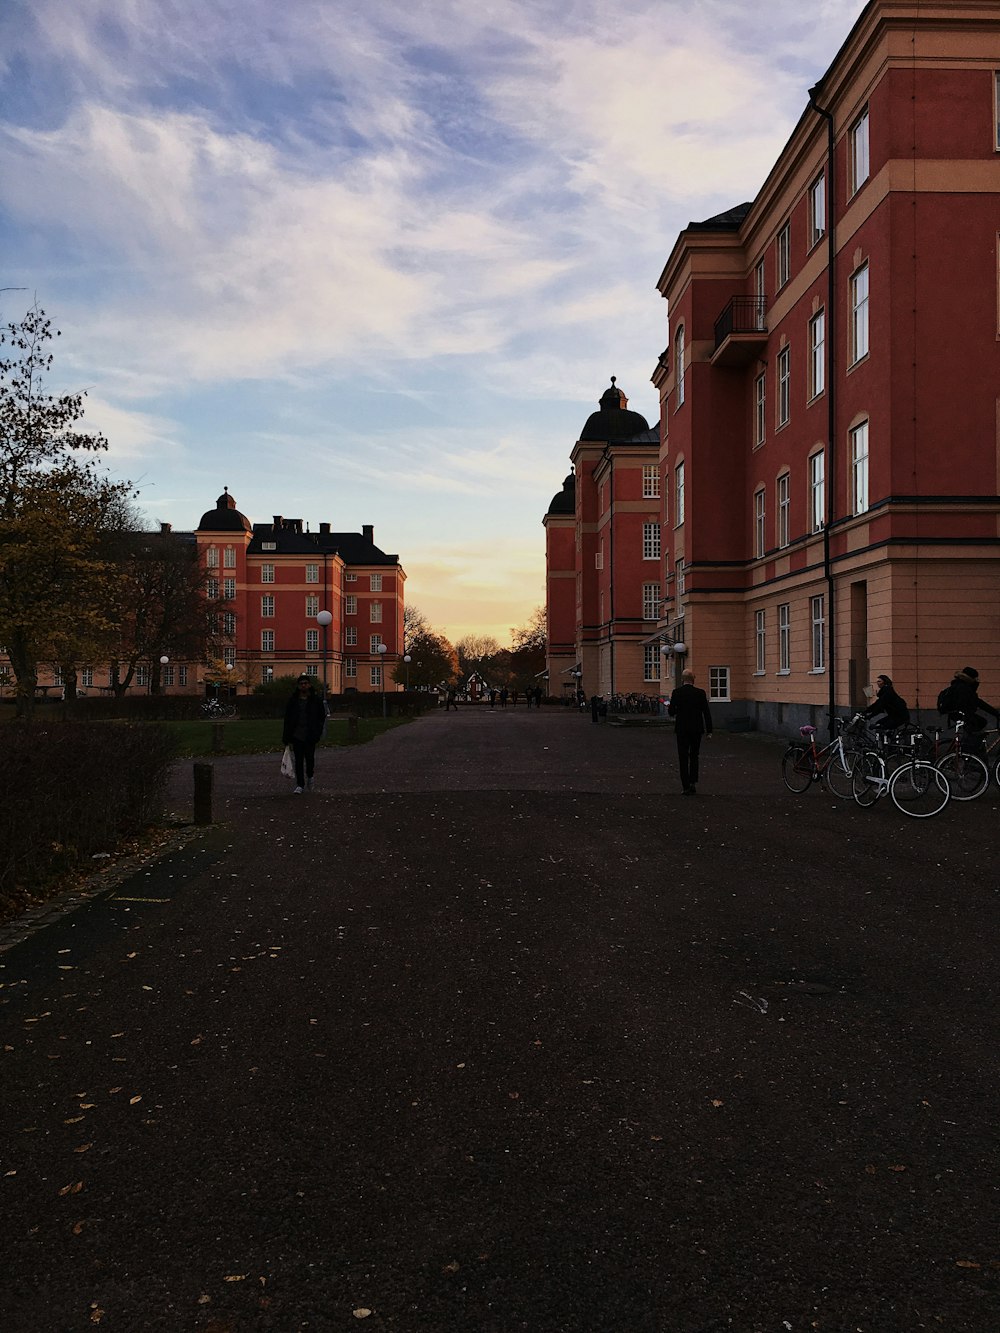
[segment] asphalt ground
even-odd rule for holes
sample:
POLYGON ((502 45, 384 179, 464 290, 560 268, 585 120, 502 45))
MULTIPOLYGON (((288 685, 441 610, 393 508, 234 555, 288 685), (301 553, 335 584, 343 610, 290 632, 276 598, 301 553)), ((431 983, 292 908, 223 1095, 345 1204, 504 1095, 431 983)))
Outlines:
MULTIPOLYGON (((346 1329, 488 1333, 913 1333, 992 1333, 1000 1327, 995 849, 1000 792, 927 821, 907 820, 884 802, 867 813, 816 788, 795 798, 779 783, 780 744, 756 736, 720 736, 705 744, 699 797, 680 797, 672 735, 664 728, 613 728, 568 711, 479 709, 421 719, 366 746, 320 753, 315 793, 293 797, 274 756, 217 760, 215 828, 0 956, 0 1330, 4 1333, 189 1330, 205 1333, 346 1329)), ((170 805, 190 814, 191 763, 176 767, 170 805)))

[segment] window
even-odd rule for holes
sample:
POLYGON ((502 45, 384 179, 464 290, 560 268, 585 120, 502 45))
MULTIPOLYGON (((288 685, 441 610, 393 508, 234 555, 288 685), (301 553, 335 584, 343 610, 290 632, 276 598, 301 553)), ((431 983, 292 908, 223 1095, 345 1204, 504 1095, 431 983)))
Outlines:
POLYGON ((765 493, 763 489, 759 489, 754 494, 754 552, 755 558, 762 558, 766 549, 766 522, 765 493))
MULTIPOLYGON (((93 687, 94 681, 94 672, 92 667, 84 667, 81 671, 81 686, 87 688, 93 687)), ((168 669, 172 673, 174 668, 165 668, 164 675, 168 669)))
POLYGON ((779 658, 779 674, 786 674, 790 672, 790 603, 786 603, 778 605, 779 658))
POLYGON ((315 618, 319 612, 319 597, 316 595, 307 595, 305 599, 305 613, 307 618, 315 618))
POLYGON ((730 701, 730 668, 726 666, 710 666, 709 671, 709 699, 715 701, 730 701))
POLYGON ((223 631, 225 635, 230 636, 234 635, 236 631, 236 616, 232 611, 226 611, 223 617, 223 631))
POLYGON ((208 548, 206 558, 207 567, 212 568, 218 568, 219 562, 219 553, 217 548, 213 546, 208 548))
POLYGON ((236 580, 232 578, 226 578, 223 582, 223 596, 225 600, 232 600, 236 595, 236 580))
POLYGON ((754 445, 759 446, 764 442, 766 431, 766 373, 762 372, 755 378, 754 393, 755 412, 754 427, 754 445))
MULTIPOLYGON (((149 683, 150 672, 147 664, 141 664, 136 667, 135 676, 135 682, 138 687, 147 687, 149 683)), ((54 681, 57 685, 62 684, 62 680, 61 673, 57 670, 54 674, 54 681)))
POLYGON ((224 551, 224 568, 233 569, 236 567, 236 550, 232 547, 226 547, 224 551))
POLYGON ((232 647, 228 647, 223 650, 223 661, 225 666, 235 668, 236 660, 236 650, 232 647))
POLYGON ((357 612, 357 599, 356 595, 347 595, 345 598, 345 615, 355 615, 357 612))
POLYGON ((777 289, 783 287, 788 281, 790 277, 790 222, 786 222, 778 233, 776 251, 776 267, 777 289))
POLYGON ((779 429, 787 424, 789 419, 790 377, 790 348, 786 345, 777 355, 777 410, 776 424, 779 429))
POLYGON ((604 570, 604 559, 603 542, 601 549, 595 552, 595 569, 599 571, 604 570))
POLYGON ((660 585, 656 583, 643 583, 642 589, 643 619, 647 621, 656 621, 659 615, 660 599, 660 585))
POLYGON ((161 668, 161 677, 162 685, 166 688, 173 687, 174 683, 175 671, 173 667, 168 665, 161 668))
POLYGON ((382 619, 382 603, 373 601, 370 605, 370 623, 381 623, 382 619))
POLYGON ((676 389, 676 407, 680 408, 685 400, 685 337, 683 324, 680 326, 675 337, 675 367, 676 389))
POLYGON ((345 659, 345 676, 348 678, 357 678, 357 659, 349 657, 345 659))
POLYGON ((370 685, 375 688, 381 688, 382 684, 382 669, 380 665, 370 666, 370 685))
POLYGON ((810 597, 811 629, 811 643, 812 671, 817 672, 825 671, 825 599, 823 595, 810 597))
POLYGON ((274 676, 274 668, 270 665, 263 665, 261 668, 261 681, 266 684, 273 680, 274 676))
POLYGON ((206 595, 211 600, 216 600, 219 596, 220 585, 218 578, 210 577, 206 583, 206 595))
POLYGON ((685 593, 686 589, 686 568, 684 560, 678 556, 675 562, 676 596, 679 600, 685 593))
POLYGON ((382 574, 372 574, 370 577, 370 591, 374 592, 382 590, 382 574))
POLYGON ((809 398, 814 398, 823 392, 825 387, 825 310, 821 309, 809 320, 809 398))
POLYGON ((764 610, 757 610, 755 614, 755 674, 762 675, 766 672, 766 614, 764 610))
POLYGON ((277 551, 277 543, 273 541, 262 541, 261 545, 261 549, 265 551, 277 551))
POLYGON ((685 465, 682 460, 675 466, 675 527, 681 526, 685 519, 685 465))
POLYGON ((379 646, 382 642, 381 636, 378 634, 373 634, 370 638, 370 653, 377 653, 379 646))
POLYGON ((790 538, 790 476, 787 472, 780 475, 777 480, 777 544, 779 548, 788 546, 790 538))
POLYGON ((273 618, 275 613, 275 600, 273 595, 263 595, 261 598, 261 618, 273 618))
POLYGON ((809 246, 810 250, 826 233, 826 221, 825 176, 822 172, 814 181, 808 191, 809 246))
POLYGON ((275 583, 275 565, 266 563, 261 565, 261 582, 266 584, 275 583))
POLYGON ((347 626, 345 629, 345 644, 348 646, 356 646, 358 641, 358 631, 356 626, 347 626))
POLYGON ((868 354, 869 348, 869 270, 867 262, 853 274, 850 280, 851 318, 851 336, 850 359, 852 366, 868 354))
POLYGON ((356 572, 351 572, 349 571, 345 573, 345 582, 357 582, 357 576, 356 572))
POLYGON ((642 476, 642 498, 647 499, 660 497, 660 477, 658 465, 643 465, 642 476))
POLYGON ((264 652, 274 652, 275 634, 273 630, 263 630, 261 633, 261 650, 264 652))
POLYGON ((312 663, 306 665, 305 674, 314 678, 318 678, 319 670, 318 664, 312 663))
POLYGON ((995 126, 995 147, 1000 151, 1000 73, 996 73, 994 77, 994 92, 995 112, 994 116, 995 126))
POLYGON ((868 422, 864 421, 850 431, 851 455, 853 513, 857 515, 866 511, 869 507, 868 486, 868 422))
POLYGON ((849 133, 849 192, 852 196, 869 177, 870 169, 869 130, 869 112, 866 106, 858 119, 854 122, 849 133))
POLYGON ((825 523, 825 453, 819 452, 811 455, 809 459, 809 483, 810 529, 813 533, 821 531, 825 523))
POLYGON ((318 629, 307 629, 306 634, 306 650, 310 652, 316 652, 319 648, 319 633, 318 629))
POLYGON ((660 525, 655 522, 643 522, 643 559, 659 559, 661 550, 660 543, 660 525))
POLYGON ((644 681, 649 683, 660 681, 660 656, 659 647, 657 643, 643 645, 644 667, 644 681))
POLYGON ((754 293, 756 304, 755 314, 756 318, 756 329, 762 332, 765 328, 766 300, 765 265, 763 257, 755 266, 754 275, 754 293))
POLYGON ((305 582, 308 584, 314 584, 319 582, 319 568, 318 564, 312 563, 307 563, 305 567, 305 582))
POLYGON ((178 668, 178 682, 181 687, 186 687, 188 683, 188 668, 185 664, 178 668))

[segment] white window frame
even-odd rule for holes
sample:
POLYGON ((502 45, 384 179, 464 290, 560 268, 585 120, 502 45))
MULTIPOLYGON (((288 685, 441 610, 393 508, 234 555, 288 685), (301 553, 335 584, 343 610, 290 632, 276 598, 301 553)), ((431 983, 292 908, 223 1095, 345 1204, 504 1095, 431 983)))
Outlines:
POLYGON ((870 127, 869 108, 867 104, 851 127, 849 133, 849 196, 853 197, 870 176, 870 127))
POLYGON ((349 594, 345 596, 345 615, 353 615, 357 614, 357 596, 353 594, 349 594))
POLYGON ((345 582, 356 582, 358 578, 357 573, 352 571, 347 571, 345 574, 345 582))
POLYGON ((676 597, 678 600, 685 595, 686 589, 686 566, 683 557, 679 556, 675 559, 675 583, 676 597))
POLYGON ((212 546, 207 549, 206 558, 206 566, 209 568, 219 568, 219 552, 217 547, 212 546))
POLYGON ((236 580, 233 578, 225 578, 223 581, 223 596, 225 600, 232 600, 236 595, 236 580))
POLYGON ((178 669, 178 683, 180 687, 186 687, 188 683, 188 665, 181 665, 178 669))
POLYGON ((273 594, 261 595, 261 618, 273 618, 275 614, 275 599, 273 594))
POLYGON ((826 365, 825 342, 825 308, 821 308, 809 319, 809 363, 810 367, 809 394, 811 401, 825 391, 825 371, 826 365))
POLYGON ((788 424, 790 411, 790 382, 791 378, 790 347, 787 345, 778 352, 777 361, 776 429, 780 429, 788 424))
POLYGON ((274 679, 274 669, 273 665, 267 664, 261 665, 261 682, 266 684, 274 679))
POLYGON ((275 633, 273 630, 261 630, 261 652, 274 652, 275 633))
POLYGON ((685 330, 682 323, 677 331, 674 341, 675 354, 676 406, 677 410, 685 403, 685 386, 684 382, 686 369, 685 358, 685 330))
POLYGON ((779 675, 786 675, 791 673, 791 603, 781 603, 777 609, 778 613, 779 675))
POLYGON ((658 464, 643 465, 642 474, 642 499, 660 498, 660 473, 658 464))
POLYGON ((810 597, 812 673, 824 673, 826 668, 825 653, 826 622, 825 611, 825 596, 821 594, 810 597))
POLYGON ((381 602, 374 601, 370 603, 370 623, 382 623, 382 618, 383 606, 381 602))
POLYGON ((766 436, 766 372, 762 371, 754 380, 754 409, 755 413, 754 426, 754 447, 758 447, 764 443, 766 436))
POLYGON ((790 220, 787 220, 778 232, 776 243, 776 291, 782 288, 789 282, 791 275, 790 230, 790 220))
POLYGON ((826 522, 825 478, 825 450, 819 450, 809 456, 808 464, 809 474, 809 495, 810 531, 814 533, 821 532, 826 522))
POLYGON ((345 678, 357 678, 357 659, 349 657, 345 659, 345 678))
POLYGON ((206 595, 209 600, 218 600, 220 589, 220 581, 214 577, 209 577, 206 582, 206 595))
POLYGON ((759 559, 764 557, 766 549, 766 496, 765 491, 762 487, 754 491, 754 558, 759 559))
POLYGON ((305 669, 305 674, 314 678, 318 678, 319 672, 319 665, 316 663, 307 663, 305 669))
POLYGON ((766 269, 765 260, 762 256, 755 266, 754 273, 754 293, 756 300, 755 320, 756 330, 762 332, 765 328, 766 284, 766 269))
POLYGON ((370 637, 370 652, 373 654, 377 653, 379 647, 383 641, 380 634, 372 634, 370 637))
POLYGON ((273 584, 275 581, 275 568, 274 564, 265 563, 261 565, 261 582, 267 584, 273 584))
POLYGON ((306 651, 311 652, 315 652, 319 651, 319 629, 306 629, 306 651))
MULTIPOLYGON (((161 682, 164 688, 172 688, 174 685, 175 669, 172 665, 164 665, 161 670, 161 682)), ((87 685, 86 680, 81 683, 87 685)))
POLYGON ((853 514, 859 515, 867 511, 870 506, 869 485, 869 421, 866 419, 850 429, 851 494, 853 514))
POLYGON ((776 535, 778 548, 788 547, 790 540, 790 473, 786 471, 778 476, 776 484, 776 535))
MULTIPOLYGON (((93 687, 94 681, 94 669, 91 667, 82 667, 80 682, 82 688, 89 688, 93 687)), ((164 668, 165 672, 168 669, 172 672, 174 668, 164 668)))
POLYGON ((236 559, 236 550, 231 546, 227 546, 224 550, 224 554, 223 567, 229 569, 235 569, 237 564, 236 559))
POLYGON ((643 560, 659 560, 661 555, 661 537, 660 524, 656 522, 643 522, 643 560))
POLYGON ((345 626, 345 646, 356 646, 358 641, 358 631, 357 626, 345 626))
POLYGON ((809 187, 808 196, 809 248, 811 249, 826 235, 826 204, 825 171, 821 171, 809 187))
POLYGON ((308 594, 305 599, 305 613, 307 618, 314 618, 318 615, 320 608, 320 600, 318 594, 308 594))
POLYGON ((760 676, 766 674, 766 610, 756 610, 755 615, 755 675, 760 676))
POLYGON ((685 462, 682 460, 675 465, 674 475, 675 487, 675 519, 674 528, 682 526, 685 520, 686 490, 685 462))
POLYGON ((382 688, 382 669, 381 664, 370 666, 370 684, 372 688, 382 688))
POLYGON ((319 565, 316 563, 306 563, 305 568, 305 582, 308 584, 318 584, 319 580, 319 565))
POLYGON ((231 611, 225 611, 223 617, 223 632, 228 636, 234 635, 236 631, 236 615, 231 611))
POLYGON ((708 696, 710 701, 721 702, 731 702, 731 671, 729 666, 710 666, 708 670, 709 685, 708 696))
POLYGON ((852 367, 868 355, 870 342, 869 333, 869 305, 870 283, 869 265, 866 260, 850 277, 850 301, 851 313, 850 336, 850 363, 852 367))
POLYGON ((382 582, 383 576, 380 574, 370 574, 370 591, 374 592, 378 592, 382 591, 382 582))
POLYGON ((223 662, 226 666, 235 668, 236 662, 236 651, 235 647, 227 647, 223 649, 223 662))
POLYGON ((658 621, 661 601, 659 583, 645 582, 642 586, 642 603, 643 611, 642 615, 644 621, 658 621))
POLYGON ((994 130, 995 134, 994 147, 996 151, 1000 151, 1000 71, 994 72, 994 130))
POLYGON ((645 683, 658 683, 661 678, 661 656, 659 643, 643 644, 643 679, 645 683))
MULTIPOLYGON (((148 664, 137 664, 135 671, 135 683, 137 687, 148 687, 150 682, 150 669, 148 664)), ((63 684, 61 671, 57 668, 53 673, 53 680, 56 685, 63 684)))

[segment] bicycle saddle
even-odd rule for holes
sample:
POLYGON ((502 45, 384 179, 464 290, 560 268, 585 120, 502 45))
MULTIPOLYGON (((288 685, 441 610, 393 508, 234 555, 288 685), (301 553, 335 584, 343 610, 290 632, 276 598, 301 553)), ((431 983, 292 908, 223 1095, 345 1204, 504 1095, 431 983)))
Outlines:
POLYGON ((800 727, 800 735, 805 736, 810 736, 816 733, 816 728, 810 725, 804 725, 800 727))

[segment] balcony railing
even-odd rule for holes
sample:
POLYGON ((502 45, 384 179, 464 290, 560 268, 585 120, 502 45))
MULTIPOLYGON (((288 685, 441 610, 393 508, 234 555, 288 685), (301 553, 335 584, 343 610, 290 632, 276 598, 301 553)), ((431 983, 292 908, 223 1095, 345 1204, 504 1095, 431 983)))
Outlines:
POLYGON ((715 348, 717 352, 729 337, 736 335, 761 335, 766 337, 766 296, 741 296, 732 298, 715 323, 715 348))

